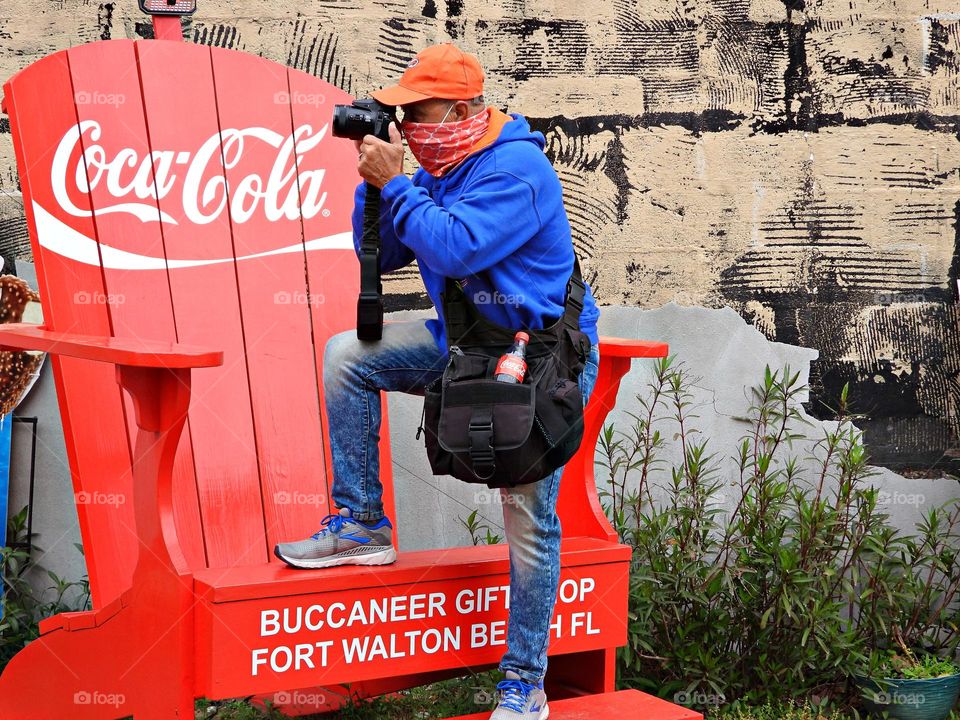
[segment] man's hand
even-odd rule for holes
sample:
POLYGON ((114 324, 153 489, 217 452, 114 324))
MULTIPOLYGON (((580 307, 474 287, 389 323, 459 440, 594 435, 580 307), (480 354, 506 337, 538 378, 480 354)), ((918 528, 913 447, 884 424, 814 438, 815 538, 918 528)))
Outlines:
POLYGON ((358 171, 362 178, 373 185, 382 189, 385 184, 395 177, 402 174, 404 151, 400 133, 392 121, 389 126, 390 143, 383 141, 373 135, 366 135, 361 142, 357 143, 359 153, 358 162, 358 171))

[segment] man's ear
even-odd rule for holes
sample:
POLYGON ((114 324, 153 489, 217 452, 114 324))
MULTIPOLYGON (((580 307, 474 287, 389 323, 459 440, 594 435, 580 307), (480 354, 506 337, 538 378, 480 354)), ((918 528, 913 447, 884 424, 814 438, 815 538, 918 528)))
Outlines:
POLYGON ((461 100, 455 102, 453 113, 456 115, 456 121, 462 121, 471 116, 471 108, 469 102, 461 100))

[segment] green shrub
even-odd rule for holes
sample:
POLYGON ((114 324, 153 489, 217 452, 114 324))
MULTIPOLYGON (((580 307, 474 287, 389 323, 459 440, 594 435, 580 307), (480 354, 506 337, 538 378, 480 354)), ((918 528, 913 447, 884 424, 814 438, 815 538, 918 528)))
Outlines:
POLYGON ((781 703, 773 704, 768 703, 755 707, 739 705, 726 708, 710 715, 717 720, 842 720, 846 717, 835 711, 813 706, 806 704, 797 705, 790 703, 781 703))
POLYGON ((875 488, 867 482, 872 473, 860 431, 853 425, 844 387, 835 423, 827 424, 823 438, 806 446, 807 462, 800 462, 795 446, 807 421, 797 408, 803 390, 798 373, 770 371, 754 389, 746 431, 731 457, 732 473, 697 429, 690 386, 697 380, 672 357, 660 361, 628 429, 605 427, 600 441, 610 488, 601 499, 621 539, 634 547, 628 624, 629 642, 619 655, 620 684, 675 698, 680 693, 697 707, 716 707, 739 699, 756 706, 796 697, 838 696, 851 674, 876 667, 896 637, 933 654, 953 653, 957 644, 957 523, 960 505, 929 509, 912 537, 892 527, 875 488), (670 468, 662 457, 667 433, 674 435, 682 460, 670 468))
POLYGON ((920 679, 937 678, 957 674, 960 670, 956 663, 933 654, 923 653, 917 655, 910 651, 900 652, 891 650, 885 654, 879 653, 880 662, 871 675, 877 678, 920 679))
MULTIPOLYGON (((2 601, 3 617, 0 621, 0 672, 11 658, 28 643, 38 637, 38 624, 40 620, 61 612, 89 609, 90 605, 89 583, 85 578, 79 581, 66 581, 56 575, 37 566, 30 554, 19 548, 27 539, 26 523, 27 509, 25 508, 8 520, 7 529, 8 546, 0 548, 0 572, 4 585, 2 601), (26 577, 27 572, 33 569, 44 572, 53 584, 38 596, 26 577)), ((82 553, 82 547, 78 544, 76 548, 82 553)))

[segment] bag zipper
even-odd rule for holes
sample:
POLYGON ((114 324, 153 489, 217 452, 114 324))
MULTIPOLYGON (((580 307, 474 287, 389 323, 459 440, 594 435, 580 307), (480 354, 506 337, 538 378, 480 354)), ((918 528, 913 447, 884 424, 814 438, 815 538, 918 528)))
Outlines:
POLYGON ((535 411, 534 417, 536 424, 544 436, 545 439, 551 448, 555 446, 556 444, 544 426, 541 420, 539 415, 535 411))
MULTIPOLYGON (((425 418, 425 398, 424 403, 422 409, 420 422, 417 428, 417 431, 415 435, 415 439, 419 440, 422 433, 425 429, 423 425, 425 418)), ((441 381, 443 376, 442 375, 430 382, 426 387, 429 388, 441 381)))
POLYGON ((415 439, 419 439, 423 430, 423 424, 425 417, 425 402, 424 404, 421 416, 420 423, 418 427, 416 432, 415 439))

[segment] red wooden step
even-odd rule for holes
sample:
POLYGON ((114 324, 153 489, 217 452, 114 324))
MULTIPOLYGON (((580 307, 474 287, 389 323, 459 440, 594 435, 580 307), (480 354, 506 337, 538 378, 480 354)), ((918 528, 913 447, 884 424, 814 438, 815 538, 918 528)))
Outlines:
MULTIPOLYGON (((609 718, 653 720, 702 720, 702 715, 696 711, 636 690, 624 690, 611 693, 584 696, 554 701, 548 700, 550 720, 598 720, 598 718, 609 718)), ((488 720, 492 710, 478 713, 446 720, 488 720)))

